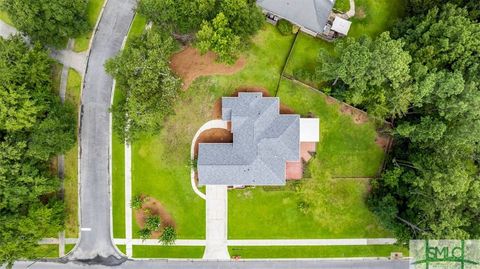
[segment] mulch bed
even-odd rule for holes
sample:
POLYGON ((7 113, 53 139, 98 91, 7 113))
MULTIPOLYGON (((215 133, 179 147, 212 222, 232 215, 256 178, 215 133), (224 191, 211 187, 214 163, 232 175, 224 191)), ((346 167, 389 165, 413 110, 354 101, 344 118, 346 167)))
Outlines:
MULTIPOLYGON (((171 226, 175 228, 175 223, 171 215, 159 201, 152 197, 148 197, 140 210, 135 210, 134 215, 135 213, 135 219, 140 228, 143 228, 145 225, 145 220, 147 216, 145 212, 146 209, 149 209, 152 215, 157 215, 160 217, 162 226, 163 227, 171 226)), ((157 239, 161 235, 161 231, 152 232, 151 238, 157 239)))
POLYGON ((233 74, 241 70, 246 65, 246 60, 244 57, 240 57, 234 65, 227 65, 216 62, 217 56, 212 52, 208 52, 202 56, 196 48, 190 47, 186 47, 185 49, 177 53, 172 56, 170 65, 175 74, 179 75, 183 80, 183 88, 187 89, 195 79, 201 76, 216 75, 224 75, 233 74))

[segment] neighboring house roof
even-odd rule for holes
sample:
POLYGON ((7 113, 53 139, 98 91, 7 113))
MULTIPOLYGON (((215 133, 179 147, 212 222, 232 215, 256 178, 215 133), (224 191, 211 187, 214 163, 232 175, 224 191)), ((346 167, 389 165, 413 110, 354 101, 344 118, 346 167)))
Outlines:
POLYGON ((336 0, 257 0, 257 5, 266 10, 289 21, 314 32, 319 33, 323 32, 324 28, 327 23, 330 14, 336 0))
POLYGON ((333 22, 331 29, 332 30, 338 33, 342 34, 346 36, 348 33, 351 25, 351 21, 349 21, 340 17, 336 16, 333 22))
POLYGON ((197 164, 198 176, 200 185, 284 185, 286 176, 286 161, 300 161, 300 115, 279 115, 279 107, 280 103, 278 97, 262 97, 262 93, 239 93, 239 97, 222 97, 222 119, 231 122, 231 130, 233 134, 233 143, 200 143, 197 164))

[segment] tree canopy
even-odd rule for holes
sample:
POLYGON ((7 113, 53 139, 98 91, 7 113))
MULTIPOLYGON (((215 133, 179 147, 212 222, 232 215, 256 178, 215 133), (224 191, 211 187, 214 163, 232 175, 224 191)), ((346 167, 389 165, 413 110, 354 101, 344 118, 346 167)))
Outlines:
POLYGON ((158 26, 170 28, 174 31, 182 34, 187 33, 196 32, 200 27, 202 21, 211 18, 216 8, 216 0, 140 0, 137 11, 146 16, 158 26))
POLYGON ((180 85, 180 80, 174 76, 169 66, 169 59, 171 54, 177 46, 174 40, 164 32, 158 31, 155 27, 150 30, 146 31, 142 36, 132 39, 124 50, 118 55, 107 62, 106 69, 116 80, 118 88, 122 91, 124 98, 119 104, 113 106, 112 111, 117 133, 127 140, 135 140, 141 134, 158 132, 163 122, 164 117, 173 111, 173 105, 179 93, 180 85))
POLYGON ((4 0, 2 5, 9 15, 15 26, 18 30, 27 34, 30 38, 43 44, 59 47, 66 44, 67 38, 76 37, 88 29, 88 23, 86 17, 87 0, 4 0))
POLYGON ((468 12, 469 16, 473 19, 480 19, 480 2, 476 0, 409 0, 408 2, 409 12, 415 14, 423 14, 436 7, 439 7, 448 3, 456 5, 459 7, 464 7, 468 12))
POLYGON ((52 62, 47 53, 37 44, 29 48, 18 35, 8 39, 0 38, 0 108, 0 239, 0 264, 10 264, 18 258, 34 258, 38 240, 63 229, 64 213, 63 203, 57 196, 59 181, 49 170, 49 160, 58 154, 66 152, 75 142, 75 121, 74 110, 71 105, 62 105, 57 94, 53 91, 51 77, 52 62))
POLYGON ((261 11, 256 5, 254 1, 242 0, 197 0, 189 1, 181 0, 177 1, 169 0, 142 0, 139 4, 139 12, 145 15, 157 25, 170 29, 174 32, 182 34, 196 34, 197 41, 196 46, 204 53, 209 50, 217 53, 219 61, 233 63, 237 56, 242 44, 248 43, 250 37, 258 31, 264 22, 264 17, 261 11))
POLYGON ((410 82, 409 65, 412 60, 408 52, 403 49, 404 43, 391 38, 387 31, 374 40, 365 36, 359 39, 349 38, 339 41, 335 47, 335 57, 326 57, 324 50, 320 54, 317 75, 325 80, 333 81, 338 80, 347 86, 348 90, 340 93, 346 102, 366 108, 370 114, 380 118, 388 116, 400 116, 407 111, 412 97, 410 82))
POLYGON ((232 64, 235 62, 240 44, 240 38, 232 33, 234 32, 228 26, 229 22, 223 13, 219 13, 215 19, 211 22, 204 21, 200 30, 197 34, 198 41, 197 42, 197 46, 200 50, 201 53, 205 53, 210 50, 216 53, 220 61, 232 64))
POLYGON ((396 142, 390 164, 381 179, 374 181, 370 201, 374 209, 390 227, 406 238, 416 237, 437 238, 478 238, 480 231, 477 224, 480 217, 480 189, 479 162, 478 158, 480 138, 480 75, 479 71, 480 55, 480 25, 471 19, 467 11, 450 4, 446 4, 440 8, 434 8, 424 15, 415 16, 404 21, 397 29, 394 36, 406 44, 405 48, 413 57, 410 65, 411 83, 413 97, 407 114, 396 122, 395 136, 396 142))

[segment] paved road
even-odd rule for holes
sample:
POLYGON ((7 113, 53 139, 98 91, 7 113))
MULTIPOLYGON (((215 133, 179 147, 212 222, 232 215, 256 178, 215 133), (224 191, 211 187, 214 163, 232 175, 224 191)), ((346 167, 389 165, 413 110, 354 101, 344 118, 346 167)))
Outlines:
POLYGON ((66 257, 70 260, 89 260, 89 263, 96 263, 113 265, 123 262, 125 258, 117 252, 111 240, 111 230, 109 172, 110 174, 109 159, 109 111, 113 79, 105 73, 104 66, 105 61, 118 53, 122 45, 123 40, 127 33, 134 14, 135 0, 109 0, 105 8, 93 41, 84 82, 84 86, 82 94, 82 100, 80 136, 80 214, 81 232, 80 241, 72 253, 66 257))
MULTIPOLYGON (((259 260, 225 261, 185 260, 159 260, 141 260, 133 261, 129 260, 118 266, 114 267, 116 269, 183 269, 187 268, 192 269, 260 269, 292 269, 296 268, 307 269, 362 269, 409 269, 409 260, 392 261, 384 260, 290 260, 279 260, 271 261, 259 260)), ((28 269, 70 269, 85 268, 85 266, 71 263, 66 264, 38 262, 31 265, 33 262, 16 262, 13 268, 24 269, 29 265, 28 269)), ((88 266, 89 269, 109 269, 113 268, 99 265, 88 266)))

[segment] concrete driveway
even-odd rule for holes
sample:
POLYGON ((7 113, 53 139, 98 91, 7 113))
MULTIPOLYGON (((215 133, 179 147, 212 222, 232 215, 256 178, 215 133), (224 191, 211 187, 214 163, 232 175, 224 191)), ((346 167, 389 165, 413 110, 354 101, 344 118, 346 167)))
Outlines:
POLYGON ((227 246, 227 235, 228 227, 227 223, 228 217, 228 203, 227 196, 228 198, 227 186, 221 185, 206 185, 206 241, 205 250, 203 258, 205 259, 226 260, 230 259, 227 246))

